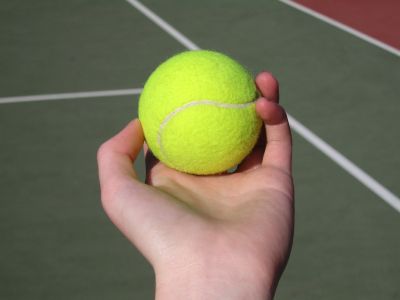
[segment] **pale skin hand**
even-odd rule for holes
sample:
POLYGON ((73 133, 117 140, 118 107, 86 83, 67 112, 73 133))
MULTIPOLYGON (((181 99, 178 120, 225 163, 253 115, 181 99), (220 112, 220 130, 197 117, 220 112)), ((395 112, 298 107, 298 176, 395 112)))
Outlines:
POLYGON ((289 256, 293 233, 293 186, 291 172, 291 135, 285 112, 278 102, 278 83, 271 74, 264 72, 257 76, 256 83, 263 97, 256 101, 256 110, 264 122, 268 145, 261 142, 239 167, 235 173, 209 176, 193 176, 176 171, 155 160, 146 147, 140 122, 135 120, 128 124, 122 131, 102 145, 98 152, 98 161, 102 204, 111 220, 148 260, 154 268, 156 277, 156 299, 272 299, 277 283, 289 256), (140 182, 132 166, 143 145, 146 153, 147 173, 146 183, 140 182))

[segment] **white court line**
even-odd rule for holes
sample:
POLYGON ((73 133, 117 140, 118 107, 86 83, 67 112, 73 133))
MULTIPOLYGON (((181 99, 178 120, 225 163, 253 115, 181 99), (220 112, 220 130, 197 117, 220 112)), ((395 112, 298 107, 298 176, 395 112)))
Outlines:
POLYGON ((167 32, 177 40, 188 49, 192 50, 196 50, 200 48, 165 21, 138 1, 132 0, 126 0, 134 7, 141 12, 155 23, 165 31, 167 32))
POLYGON ((397 56, 400 56, 400 50, 395 48, 368 35, 346 25, 333 19, 315 11, 305 6, 290 0, 278 0, 281 2, 303 12, 331 25, 351 34, 367 42, 385 50, 397 56))
POLYGON ((359 181, 365 186, 385 201, 396 210, 400 213, 400 199, 394 194, 389 190, 383 186, 373 178, 331 146, 324 141, 294 118, 292 116, 288 115, 289 122, 291 127, 300 135, 306 140, 313 145, 349 173, 359 181))
MULTIPOLYGON (((400 212, 400 199, 360 168, 312 132, 290 115, 288 115, 290 125, 293 130, 335 162, 370 190, 377 195, 397 211, 400 212)), ((182 44, 191 50, 201 49, 186 37, 161 18, 151 11, 137 0, 125 0, 127 1, 146 15, 146 16, 172 36, 182 44)))
POLYGON ((143 89, 125 89, 119 90, 97 91, 82 92, 70 93, 50 94, 40 95, 22 96, 6 97, 0 97, 0 104, 11 103, 25 102, 40 101, 72 99, 81 98, 88 98, 99 97, 114 96, 131 95, 140 94, 143 89))

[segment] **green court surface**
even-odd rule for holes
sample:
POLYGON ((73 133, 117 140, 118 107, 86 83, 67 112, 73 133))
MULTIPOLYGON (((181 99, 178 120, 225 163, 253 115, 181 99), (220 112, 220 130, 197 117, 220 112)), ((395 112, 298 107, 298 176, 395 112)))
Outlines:
MULTIPOLYGON (((116 230, 101 209, 97 176, 96 153, 98 146, 136 116, 138 95, 119 96, 0 104, 0 299, 154 299, 154 275, 150 266, 131 244, 116 230)), ((282 104, 290 114, 395 194, 400 195, 399 121, 400 65, 398 57, 278 2, 257 0, 249 1, 163 1, 147 0, 141 2, 201 48, 219 50, 236 58, 255 74, 262 70, 270 70, 280 80, 282 104)), ((150 73, 162 60, 186 48, 126 1, 46 0, 35 2, 6 0, 0 6, 0 31, 2 38, 0 46, 0 97, 141 88, 150 73)), ((296 221, 293 251, 277 292, 276 299, 400 299, 400 258, 399 213, 294 131, 294 174, 296 194, 296 221)), ((143 178, 143 158, 136 165, 143 178)))

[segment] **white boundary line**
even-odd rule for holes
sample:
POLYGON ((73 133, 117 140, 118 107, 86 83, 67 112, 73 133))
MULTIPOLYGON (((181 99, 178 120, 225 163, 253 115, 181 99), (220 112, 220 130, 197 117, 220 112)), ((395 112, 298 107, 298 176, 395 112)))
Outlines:
POLYGON ((278 0, 281 2, 296 9, 312 16, 320 20, 340 29, 353 35, 365 41, 389 52, 397 56, 400 56, 400 50, 393 47, 370 36, 352 28, 344 24, 324 15, 313 10, 305 6, 290 0, 278 0))
POLYGON ((114 96, 131 95, 140 94, 143 89, 125 89, 119 90, 97 91, 82 92, 70 93, 50 94, 42 95, 20 96, 10 97, 0 97, 0 104, 10 103, 27 102, 37 101, 56 100, 72 99, 83 98, 104 97, 109 96, 114 96))
POLYGON ((340 166, 346 171, 354 177, 366 187, 381 198, 396 210, 400 213, 400 199, 394 194, 382 185, 360 168, 352 162, 331 146, 324 141, 294 118, 292 116, 288 115, 289 122, 291 127, 295 131, 306 140, 313 145, 340 166))
MULTIPOLYGON (((377 195, 398 212, 400 212, 400 199, 352 162, 320 138, 290 115, 288 115, 290 125, 292 129, 322 152, 336 163, 370 190, 377 195)), ((151 11, 137 0, 125 0, 139 10, 155 23, 186 47, 191 50, 201 49, 186 37, 161 18, 151 11)))
POLYGON ((165 31, 168 33, 177 40, 188 49, 193 50, 201 49, 199 47, 178 31, 165 21, 138 1, 134 0, 127 0, 131 5, 141 12, 155 23, 165 31))

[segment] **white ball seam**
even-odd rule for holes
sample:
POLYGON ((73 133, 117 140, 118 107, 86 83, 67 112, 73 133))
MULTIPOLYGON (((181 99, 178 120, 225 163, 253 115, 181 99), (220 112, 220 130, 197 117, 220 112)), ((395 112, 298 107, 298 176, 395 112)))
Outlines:
POLYGON ((164 148, 162 144, 162 132, 170 120, 178 114, 186 109, 194 106, 203 105, 210 105, 223 108, 232 109, 243 109, 255 104, 256 99, 250 102, 242 103, 223 103, 213 100, 208 100, 197 100, 189 102, 177 108, 173 111, 168 114, 163 120, 160 125, 157 134, 157 142, 162 155, 168 160, 167 155, 164 148))

